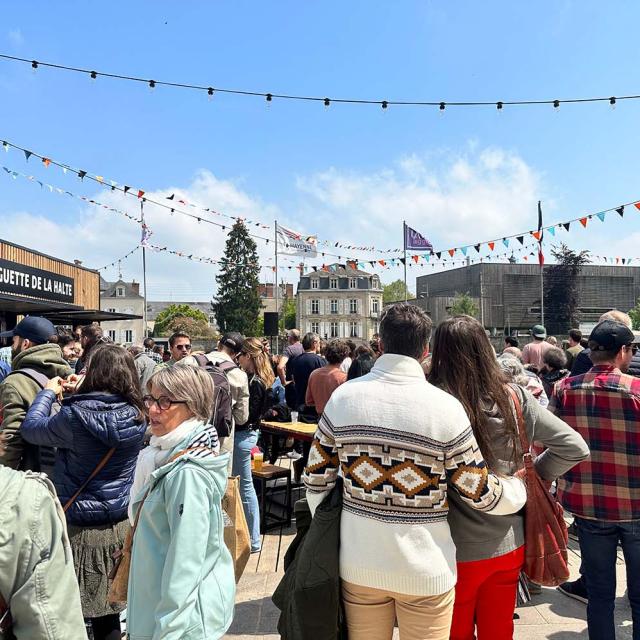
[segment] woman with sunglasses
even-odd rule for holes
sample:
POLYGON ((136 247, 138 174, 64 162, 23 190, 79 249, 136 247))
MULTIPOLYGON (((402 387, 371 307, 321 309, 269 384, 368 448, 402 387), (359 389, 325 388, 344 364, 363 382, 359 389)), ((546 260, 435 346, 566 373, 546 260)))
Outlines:
POLYGON ((225 492, 229 454, 220 455, 216 429, 209 423, 214 391, 213 379, 204 369, 182 361, 174 365, 157 370, 150 379, 144 401, 152 434, 150 445, 140 453, 136 467, 134 486, 132 490, 130 516, 134 528, 128 591, 127 630, 131 640, 152 638, 215 639, 223 637, 232 620, 235 592, 235 578, 232 558, 224 542, 224 523, 221 502, 225 492))
POLYGON ((107 595, 109 587, 108 576, 114 565, 113 552, 123 544, 128 528, 127 511, 134 470, 146 428, 144 411, 137 374, 132 357, 124 348, 111 344, 97 344, 92 347, 86 367, 86 374, 76 392, 64 399, 59 412, 51 415, 52 406, 62 391, 64 382, 60 377, 52 379, 38 395, 27 413, 21 428, 22 437, 30 443, 58 447, 53 480, 62 505, 72 502, 65 510, 84 618, 90 620, 95 640, 113 640, 121 638, 119 612, 125 607, 107 604, 107 595), (71 502, 72 497, 81 489, 79 495, 71 502))
POLYGON ((235 426, 233 458, 233 476, 240 475, 240 489, 245 514, 250 531, 252 553, 261 549, 259 507, 251 472, 251 450, 257 445, 258 433, 262 416, 268 408, 270 390, 275 378, 269 358, 261 341, 256 338, 246 338, 243 343, 238 359, 238 364, 247 374, 249 381, 249 416, 246 424, 235 426))

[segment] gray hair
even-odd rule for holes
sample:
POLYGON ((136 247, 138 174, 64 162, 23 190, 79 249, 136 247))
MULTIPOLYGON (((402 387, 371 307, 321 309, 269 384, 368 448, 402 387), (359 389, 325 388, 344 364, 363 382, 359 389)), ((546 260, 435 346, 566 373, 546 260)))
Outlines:
POLYGON ((510 381, 522 387, 526 387, 528 382, 528 376, 521 362, 510 354, 504 354, 499 356, 497 360, 500 367, 510 381))
POLYGON ((153 385, 172 399, 185 402, 192 415, 206 423, 210 421, 212 412, 214 393, 214 385, 211 376, 202 368, 189 365, 176 364, 171 366, 163 367, 154 372, 147 385, 149 389, 153 385))
POLYGON ((144 347, 141 345, 137 344, 133 344, 128 347, 128 350, 134 357, 144 352, 144 347))

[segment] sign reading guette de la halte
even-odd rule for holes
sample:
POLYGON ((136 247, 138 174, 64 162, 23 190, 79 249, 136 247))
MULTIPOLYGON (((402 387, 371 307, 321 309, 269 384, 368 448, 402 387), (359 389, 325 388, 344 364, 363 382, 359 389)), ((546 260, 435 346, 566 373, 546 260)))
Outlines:
POLYGON ((69 277, 6 260, 0 258, 0 292, 25 296, 42 300, 74 303, 74 279, 69 277))

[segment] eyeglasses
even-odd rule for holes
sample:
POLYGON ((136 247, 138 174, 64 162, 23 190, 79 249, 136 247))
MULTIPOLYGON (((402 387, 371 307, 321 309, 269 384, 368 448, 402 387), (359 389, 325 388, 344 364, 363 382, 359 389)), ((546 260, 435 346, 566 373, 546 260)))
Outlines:
POLYGON ((191 345, 176 345, 175 349, 176 348, 181 350, 185 350, 187 351, 191 350, 191 345))
POLYGON ((150 409, 155 404, 159 410, 164 411, 168 410, 172 405, 177 404, 187 404, 187 401, 182 401, 174 400, 166 396, 162 396, 158 398, 156 398, 150 395, 143 396, 143 403, 146 409, 150 409))

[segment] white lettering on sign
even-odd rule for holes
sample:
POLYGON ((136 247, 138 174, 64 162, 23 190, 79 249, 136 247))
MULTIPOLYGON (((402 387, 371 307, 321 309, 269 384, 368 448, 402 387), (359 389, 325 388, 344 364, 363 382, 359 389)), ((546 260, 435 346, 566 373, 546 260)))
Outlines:
POLYGON ((63 276, 57 276, 41 270, 25 266, 5 260, 0 260, 0 290, 23 295, 68 301, 73 302, 73 279, 63 276))

